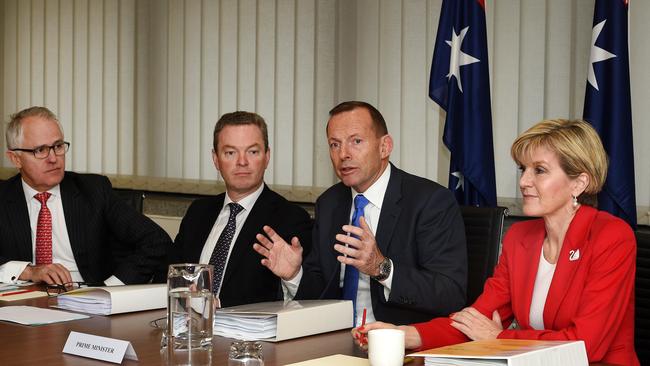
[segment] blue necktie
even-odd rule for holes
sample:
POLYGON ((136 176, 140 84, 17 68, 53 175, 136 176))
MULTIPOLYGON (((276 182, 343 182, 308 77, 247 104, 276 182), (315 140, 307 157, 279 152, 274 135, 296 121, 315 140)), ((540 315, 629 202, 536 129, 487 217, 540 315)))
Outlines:
MULTIPOLYGON (((357 268, 351 265, 345 265, 345 271, 343 289, 343 299, 353 301, 353 305, 354 313, 353 318, 355 324, 356 322, 356 302, 359 277, 359 273, 357 268)), ((354 212, 351 223, 354 226, 360 227, 359 219, 364 215, 364 208, 370 202, 362 194, 358 194, 354 200, 355 211, 354 212)))
POLYGON ((214 266, 213 287, 213 293, 217 294, 219 291, 226 264, 227 257, 236 228, 236 215, 243 210, 243 207, 236 202, 229 203, 230 213, 228 221, 225 227, 221 233, 213 250, 209 263, 214 266))

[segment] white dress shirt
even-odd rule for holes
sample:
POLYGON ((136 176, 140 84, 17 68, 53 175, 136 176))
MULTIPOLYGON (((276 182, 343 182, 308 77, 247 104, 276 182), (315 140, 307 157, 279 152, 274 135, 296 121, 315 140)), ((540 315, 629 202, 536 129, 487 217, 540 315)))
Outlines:
MULTIPOLYGON (((364 217, 374 236, 377 231, 377 226, 381 212, 381 208, 384 198, 390 177, 391 168, 389 163, 381 176, 364 192, 357 192, 351 188, 352 198, 352 203, 357 194, 362 194, 367 198, 369 202, 364 209, 364 217)), ((376 320, 373 313, 370 286, 371 277, 359 271, 359 281, 357 293, 356 308, 356 324, 360 325, 362 318, 364 309, 366 309, 366 322, 373 322, 376 320)), ((303 273, 302 266, 297 275, 292 279, 288 281, 282 281, 283 289, 285 300, 293 299, 299 286, 303 273)), ((387 300, 391 290, 394 267, 391 266, 392 269, 389 276, 386 280, 380 282, 384 287, 384 296, 387 300)), ((345 271, 345 264, 341 264, 340 281, 338 286, 343 287, 345 271)), ((352 204, 350 210, 350 221, 354 213, 354 204, 352 204)))
MULTIPOLYGON (((227 205, 233 201, 226 192, 223 205, 210 233, 203 247, 200 257, 200 262, 205 264, 209 263, 210 258, 221 233, 226 226, 230 215, 230 207, 227 205)), ((236 225, 235 232, 231 241, 223 272, 225 274, 230 255, 234 244, 235 243, 243 225, 257 200, 261 194, 264 188, 264 184, 261 184, 259 188, 249 195, 236 202, 244 208, 236 215, 236 225)), ((219 293, 224 276, 222 276, 219 288, 219 293)), ((252 251, 252 243, 251 244, 252 251)))
POLYGON ((545 330, 543 315, 546 300, 550 287, 556 266, 556 264, 552 264, 547 261, 544 256, 542 246, 542 251, 540 258, 534 286, 530 310, 529 319, 530 326, 534 329, 539 330, 545 330))
MULTIPOLYGON (((73 282, 82 282, 84 281, 78 269, 73 253, 68 234, 61 198, 60 185, 57 185, 48 191, 51 195, 47 202, 47 206, 50 211, 52 220, 52 263, 59 263, 69 270, 73 282)), ((32 244, 32 258, 35 258, 36 242, 36 236, 38 217, 41 207, 41 203, 34 196, 39 192, 35 190, 23 180, 21 180, 28 211, 30 223, 32 244)), ((14 282, 31 262, 17 261, 10 261, 0 266, 0 281, 5 283, 14 282)), ((106 285, 124 285, 116 276, 112 276, 105 281, 106 285)))

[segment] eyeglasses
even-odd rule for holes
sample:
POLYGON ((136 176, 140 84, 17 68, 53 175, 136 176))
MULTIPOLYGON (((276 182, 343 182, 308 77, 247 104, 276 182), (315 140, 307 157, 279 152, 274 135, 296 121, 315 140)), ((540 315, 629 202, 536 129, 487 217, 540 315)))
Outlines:
POLYGON ((47 158, 53 149, 55 156, 61 156, 65 154, 69 149, 71 143, 63 141, 62 142, 58 142, 52 145, 43 145, 30 149, 19 148, 9 149, 10 151, 14 151, 29 152, 33 154, 35 158, 39 159, 43 159, 47 158))
POLYGON ((83 287, 87 287, 94 286, 94 284, 83 282, 68 282, 70 283, 58 284, 47 284, 46 289, 47 295, 51 297, 70 291, 78 289, 83 287))
POLYGON ((155 319, 151 321, 150 321, 149 325, 154 328, 166 330, 167 328, 167 319, 166 317, 163 317, 155 319))

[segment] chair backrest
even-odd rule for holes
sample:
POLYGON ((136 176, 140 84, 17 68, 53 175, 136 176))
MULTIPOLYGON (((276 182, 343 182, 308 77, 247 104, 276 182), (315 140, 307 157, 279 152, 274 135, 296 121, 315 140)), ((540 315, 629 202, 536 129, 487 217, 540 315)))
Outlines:
POLYGON ((119 197, 126 203, 138 211, 138 212, 143 213, 144 192, 140 190, 124 189, 114 188, 113 190, 115 194, 119 197))
POLYGON ((485 281, 491 276, 497 263, 499 254, 503 228, 504 218, 507 214, 507 209, 503 207, 483 207, 461 206, 461 213, 464 220, 468 254, 467 304, 471 305, 482 292, 485 281))
POLYGON ((646 231, 637 230, 636 234, 637 244, 636 292, 635 327, 635 348, 640 361, 641 365, 650 365, 650 230, 646 231))

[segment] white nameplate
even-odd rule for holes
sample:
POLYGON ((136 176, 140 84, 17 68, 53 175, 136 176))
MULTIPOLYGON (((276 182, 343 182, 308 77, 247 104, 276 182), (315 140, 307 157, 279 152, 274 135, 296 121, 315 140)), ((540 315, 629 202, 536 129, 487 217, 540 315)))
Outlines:
POLYGON ((62 352, 83 357, 91 358, 116 363, 122 363, 123 359, 125 358, 137 361, 138 359, 134 349, 129 341, 115 339, 71 331, 62 352))

